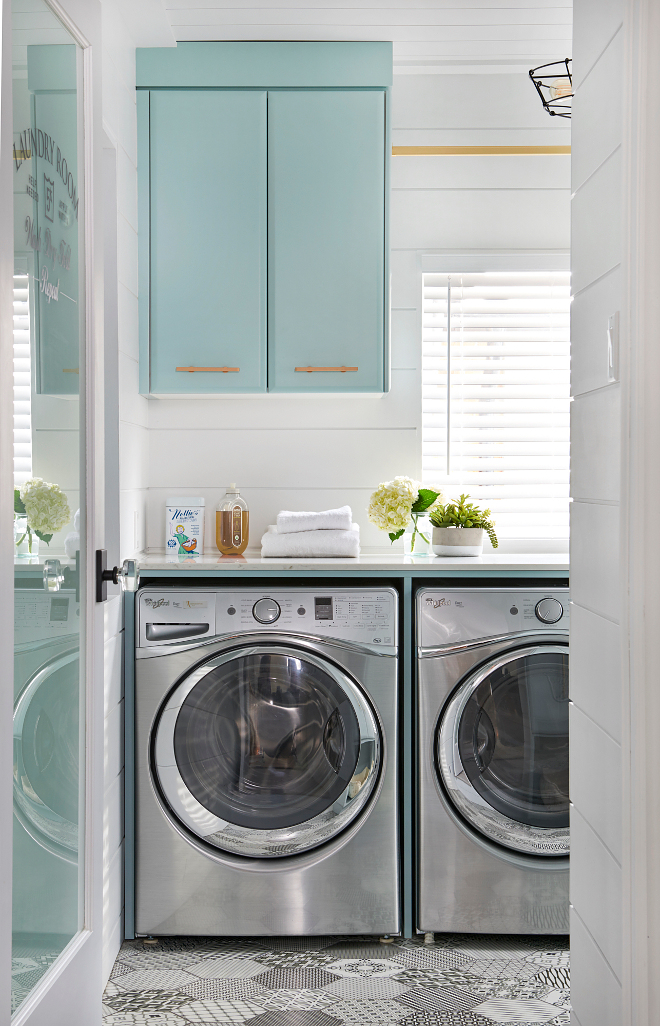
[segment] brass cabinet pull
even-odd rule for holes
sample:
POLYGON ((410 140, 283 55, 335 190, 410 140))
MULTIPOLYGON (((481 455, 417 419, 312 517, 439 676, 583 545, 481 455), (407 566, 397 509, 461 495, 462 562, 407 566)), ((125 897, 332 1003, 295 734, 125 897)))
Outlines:
POLYGON ((221 367, 203 367, 189 366, 185 367, 181 366, 182 367, 176 367, 176 372, 186 372, 190 373, 199 372, 220 372, 222 373, 237 372, 241 371, 239 367, 229 367, 225 366, 221 367))
POLYGON ((357 372, 359 367, 349 367, 345 366, 337 367, 317 367, 309 366, 305 367, 299 366, 301 367, 295 367, 295 372, 305 372, 309 373, 316 372, 338 372, 342 373, 351 372, 357 372))
POLYGON ((63 368, 62 371, 64 373, 73 373, 78 374, 80 369, 76 368, 63 368))

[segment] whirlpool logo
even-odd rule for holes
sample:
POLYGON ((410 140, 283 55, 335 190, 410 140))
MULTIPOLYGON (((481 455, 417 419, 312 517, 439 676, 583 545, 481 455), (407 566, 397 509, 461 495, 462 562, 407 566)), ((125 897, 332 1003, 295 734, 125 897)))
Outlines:
POLYGON ((151 607, 155 609, 165 606, 170 606, 170 601, 163 598, 157 599, 153 599, 148 597, 144 599, 144 604, 151 607))
POLYGON ((435 599, 431 597, 426 597, 426 604, 434 609, 447 606, 451 606, 451 600, 444 598, 435 599))

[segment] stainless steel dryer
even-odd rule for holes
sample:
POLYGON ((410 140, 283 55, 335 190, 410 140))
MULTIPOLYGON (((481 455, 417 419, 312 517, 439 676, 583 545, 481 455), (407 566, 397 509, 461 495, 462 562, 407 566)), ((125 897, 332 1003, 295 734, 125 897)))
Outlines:
POLYGON ((419 773, 418 926, 421 931, 537 934, 568 933, 569 835, 568 755, 568 591, 561 589, 445 589, 422 589, 417 596, 419 773))
POLYGON ((397 783, 397 596, 395 590, 209 589, 148 588, 138 593, 135 695, 136 733, 136 933, 158 935, 295 935, 396 932, 400 931, 397 783))

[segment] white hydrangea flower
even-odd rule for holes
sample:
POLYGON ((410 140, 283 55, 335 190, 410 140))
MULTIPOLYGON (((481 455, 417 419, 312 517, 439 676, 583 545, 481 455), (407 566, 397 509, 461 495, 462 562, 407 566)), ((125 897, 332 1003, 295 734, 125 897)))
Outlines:
POLYGON ((369 520, 382 530, 394 533, 406 528, 410 521, 412 505, 417 500, 420 484, 407 477, 398 475, 393 481, 381 483, 371 496, 368 511, 369 520))
POLYGON ((63 528, 71 519, 71 511, 65 494, 57 484, 48 483, 39 478, 33 478, 26 481, 20 488, 20 496, 26 509, 27 523, 31 530, 46 534, 51 534, 63 528))

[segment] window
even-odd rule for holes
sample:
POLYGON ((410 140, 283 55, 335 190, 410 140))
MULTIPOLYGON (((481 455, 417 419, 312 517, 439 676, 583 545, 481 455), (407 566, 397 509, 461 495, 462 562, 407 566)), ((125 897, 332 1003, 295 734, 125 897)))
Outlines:
POLYGON ((451 499, 463 492, 492 510, 499 539, 568 539, 569 447, 569 325, 570 279, 568 271, 496 271, 423 275, 423 481, 429 485, 437 483, 451 499))
POLYGON ((29 278, 27 272, 15 272, 13 284, 13 310, 14 402, 13 406, 14 444, 14 487, 18 487, 32 476, 31 387, 30 346, 29 278))

